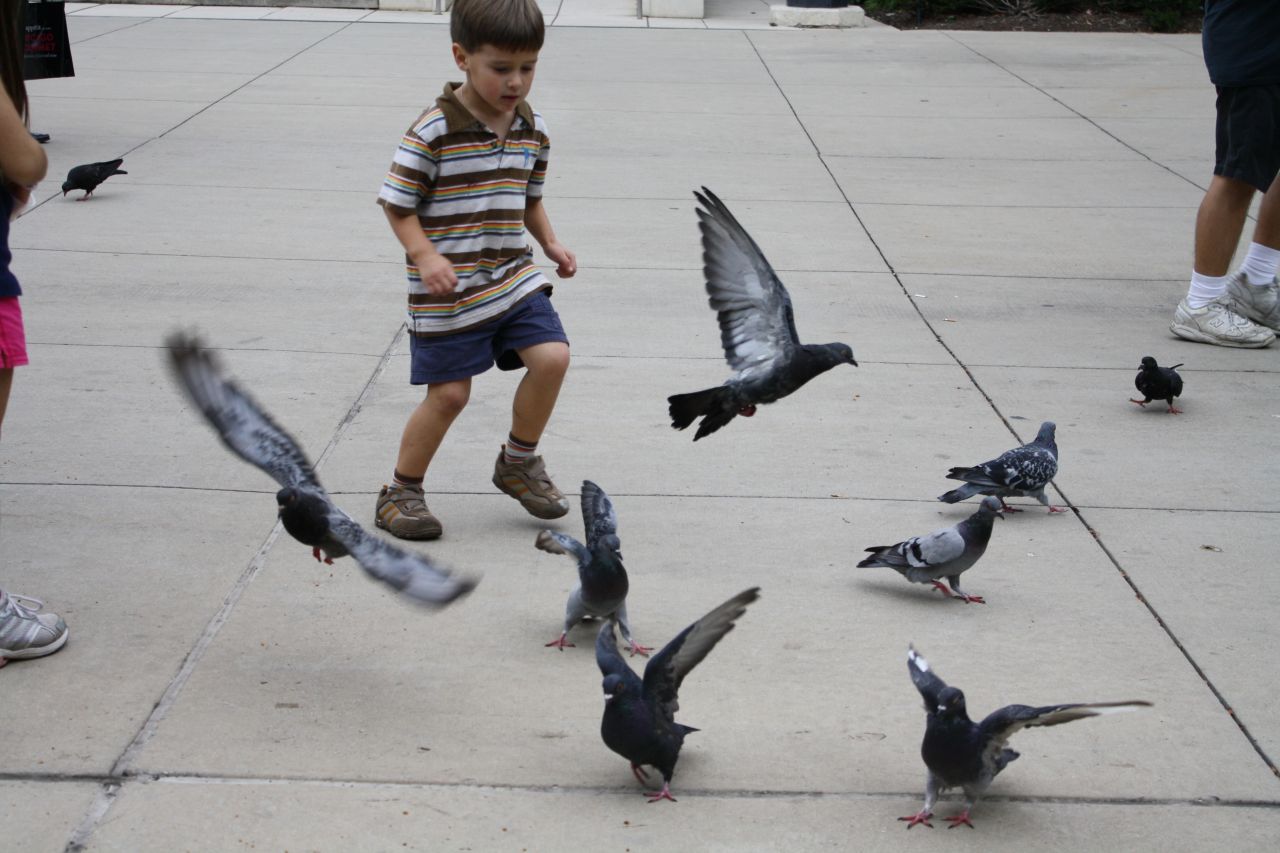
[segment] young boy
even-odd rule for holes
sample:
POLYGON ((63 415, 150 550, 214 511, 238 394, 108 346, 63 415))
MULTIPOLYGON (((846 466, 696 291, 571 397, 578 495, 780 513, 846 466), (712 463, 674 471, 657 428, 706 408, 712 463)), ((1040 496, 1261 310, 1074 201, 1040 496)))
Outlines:
POLYGON ((443 95, 404 134, 378 199, 407 256, 412 385, 427 384, 427 395, 406 423, 391 484, 383 487, 376 503, 376 525, 403 539, 435 539, 442 534, 442 524, 426 507, 422 485, 428 466, 450 426, 469 400, 471 378, 497 364, 502 369, 526 368, 514 397, 511 432, 496 461, 492 482, 539 519, 565 516, 570 506, 534 452, 553 409, 569 360, 568 340, 548 296, 552 285, 534 265, 524 234, 527 228, 564 279, 576 274, 576 257, 557 240, 541 200, 549 147, 545 122, 525 103, 544 36, 543 16, 534 0, 456 0, 451 15, 452 52, 466 82, 446 84, 443 95))

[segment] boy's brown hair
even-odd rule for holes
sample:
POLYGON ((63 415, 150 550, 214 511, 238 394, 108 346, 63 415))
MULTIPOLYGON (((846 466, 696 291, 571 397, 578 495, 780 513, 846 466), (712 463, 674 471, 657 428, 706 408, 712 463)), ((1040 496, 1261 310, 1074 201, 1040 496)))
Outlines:
POLYGON ((452 40, 469 53, 475 52, 485 45, 508 51, 539 51, 543 44, 545 31, 542 13, 534 0, 455 0, 451 12, 450 30, 452 40))

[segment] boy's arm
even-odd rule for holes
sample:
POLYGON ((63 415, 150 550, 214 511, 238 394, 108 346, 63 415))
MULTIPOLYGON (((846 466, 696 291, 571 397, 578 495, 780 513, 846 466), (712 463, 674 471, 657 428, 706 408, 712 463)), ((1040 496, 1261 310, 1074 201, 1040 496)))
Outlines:
POLYGON ((423 284, 431 295, 445 295, 453 292, 458 281, 450 261, 438 252, 421 227, 416 212, 405 213, 384 204, 383 208, 394 233, 418 271, 423 284))
POLYGON ((526 200, 525 222, 526 228, 542 248, 547 257, 557 264, 557 275, 562 278, 571 278, 576 272, 576 257, 574 253, 562 245, 556 237, 540 197, 531 197, 526 200))

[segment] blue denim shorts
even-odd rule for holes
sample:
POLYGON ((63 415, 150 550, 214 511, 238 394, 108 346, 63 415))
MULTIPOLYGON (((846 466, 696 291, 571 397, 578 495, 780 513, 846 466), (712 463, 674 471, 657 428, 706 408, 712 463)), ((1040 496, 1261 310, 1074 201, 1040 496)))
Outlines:
POLYGON ((503 315, 487 323, 452 334, 429 337, 410 336, 411 364, 411 385, 435 384, 469 378, 489 370, 496 362, 501 370, 512 370, 524 367, 517 351, 537 344, 549 342, 569 343, 564 329, 547 293, 542 290, 527 297, 503 315))

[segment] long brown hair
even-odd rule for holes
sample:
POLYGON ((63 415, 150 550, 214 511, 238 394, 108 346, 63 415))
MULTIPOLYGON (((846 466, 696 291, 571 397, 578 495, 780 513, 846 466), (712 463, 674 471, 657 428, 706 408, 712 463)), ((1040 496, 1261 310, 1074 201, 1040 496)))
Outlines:
POLYGON ((23 74, 23 40, 25 32, 24 22, 25 0, 0 0, 0 64, 0 75, 5 91, 25 121, 28 113, 28 101, 23 74))

